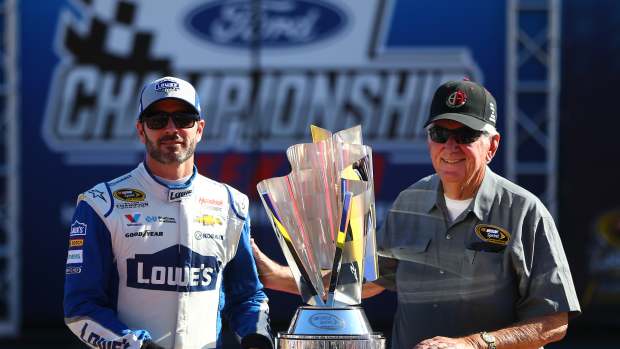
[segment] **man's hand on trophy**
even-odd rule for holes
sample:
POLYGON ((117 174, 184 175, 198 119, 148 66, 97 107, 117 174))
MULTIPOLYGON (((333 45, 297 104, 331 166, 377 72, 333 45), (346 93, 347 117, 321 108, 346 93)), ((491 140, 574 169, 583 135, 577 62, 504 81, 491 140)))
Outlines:
POLYGON ((294 278, 289 267, 281 265, 274 261, 262 252, 253 239, 251 239, 251 245, 259 275, 260 280, 266 288, 289 293, 299 294, 294 278))

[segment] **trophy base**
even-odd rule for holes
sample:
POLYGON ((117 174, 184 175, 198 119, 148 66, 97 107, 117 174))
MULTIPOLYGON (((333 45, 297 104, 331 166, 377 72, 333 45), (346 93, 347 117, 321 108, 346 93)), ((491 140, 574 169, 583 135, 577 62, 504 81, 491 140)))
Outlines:
POLYGON ((381 334, 337 336, 325 335, 296 335, 279 333, 276 339, 276 348, 279 349, 385 349, 385 339, 381 334))
POLYGON ((303 306, 297 309, 288 331, 279 333, 276 339, 276 348, 281 349, 385 349, 385 338, 379 333, 373 333, 369 323, 361 307, 357 306, 352 306, 337 308, 332 308, 309 306, 303 306))

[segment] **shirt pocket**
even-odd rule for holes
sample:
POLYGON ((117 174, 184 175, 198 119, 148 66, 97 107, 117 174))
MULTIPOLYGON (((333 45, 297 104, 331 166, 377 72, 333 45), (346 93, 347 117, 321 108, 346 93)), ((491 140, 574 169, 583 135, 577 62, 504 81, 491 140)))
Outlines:
POLYGON ((387 256, 401 260, 417 262, 424 261, 435 231, 435 227, 441 221, 434 217, 420 214, 405 212, 392 211, 389 215, 386 224, 386 237, 382 250, 385 251, 387 256))
POLYGON ((477 283, 483 283, 488 281, 492 281, 494 282, 502 278, 504 267, 505 250, 495 252, 491 252, 478 250, 466 249, 463 261, 463 275, 465 279, 476 280, 477 283))

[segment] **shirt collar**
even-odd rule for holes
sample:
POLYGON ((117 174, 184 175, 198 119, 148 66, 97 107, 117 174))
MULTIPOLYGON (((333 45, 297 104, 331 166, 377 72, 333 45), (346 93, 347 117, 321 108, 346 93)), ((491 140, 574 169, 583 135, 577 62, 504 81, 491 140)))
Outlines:
POLYGON ((148 174, 148 175, 152 180, 168 189, 185 189, 191 186, 192 183, 195 177, 196 177, 197 171, 196 165, 194 165, 192 173, 188 180, 183 183, 175 184, 169 184, 162 181, 152 174, 151 170, 147 166, 146 162, 142 162, 141 164, 144 168, 148 174))
POLYGON ((431 177, 429 185, 429 189, 427 192, 428 197, 423 200, 421 204, 421 209, 428 213, 435 207, 439 207, 438 203, 443 194, 443 190, 439 176, 436 174, 431 177))
POLYGON ((474 213, 480 221, 485 221, 489 213, 494 200, 495 189, 497 184, 496 174, 492 172, 490 168, 487 165, 485 172, 483 180, 474 198, 474 203, 473 211, 474 213))
MULTIPOLYGON (((495 190, 494 191, 497 181, 495 175, 487 165, 485 172, 484 177, 479 189, 474 197, 472 210, 479 220, 483 221, 487 216, 491 208, 493 202, 495 190)), ((430 184, 430 190, 433 194, 428 197, 424 202, 422 207, 428 214, 435 207, 440 208, 439 202, 445 205, 443 198, 443 188, 439 177, 436 173, 432 178, 430 184)))

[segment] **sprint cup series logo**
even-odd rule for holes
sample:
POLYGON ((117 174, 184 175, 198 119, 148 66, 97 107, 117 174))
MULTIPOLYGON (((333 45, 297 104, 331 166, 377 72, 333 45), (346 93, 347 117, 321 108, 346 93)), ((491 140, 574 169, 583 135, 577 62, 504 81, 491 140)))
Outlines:
POLYGON ((256 150, 282 152, 291 144, 306 141, 308 124, 316 124, 333 131, 362 123, 367 143, 372 143, 375 151, 399 155, 419 159, 425 148, 423 126, 433 91, 444 81, 467 76, 480 82, 480 73, 467 48, 409 47, 391 50, 385 44, 390 27, 394 4, 391 0, 366 0, 363 4, 333 0, 262 0, 259 7, 249 0, 211 1, 179 0, 171 7, 167 1, 132 2, 105 0, 92 0, 62 11, 58 24, 55 50, 61 61, 54 70, 43 126, 43 135, 49 147, 68 156, 70 163, 97 162, 96 158, 80 155, 90 151, 102 153, 102 160, 138 155, 143 146, 136 140, 134 126, 137 115, 137 94, 144 83, 167 73, 188 79, 196 86, 208 123, 205 132, 208 145, 197 152, 252 151, 256 150), (253 31, 253 18, 260 18, 260 30, 253 31), (171 25, 160 24, 175 19, 171 25))

